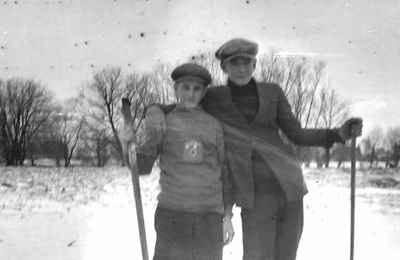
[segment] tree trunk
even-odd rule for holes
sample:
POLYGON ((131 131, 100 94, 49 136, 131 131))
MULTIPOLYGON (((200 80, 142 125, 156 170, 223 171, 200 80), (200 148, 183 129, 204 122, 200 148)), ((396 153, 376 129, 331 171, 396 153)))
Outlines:
POLYGON ((340 160, 338 160, 337 164, 337 168, 340 168, 342 164, 342 161, 340 160))
POLYGON ((373 166, 373 164, 375 156, 375 146, 373 146, 371 151, 369 160, 370 166, 371 169, 373 166))
POLYGON ((31 154, 30 156, 31 166, 36 166, 35 163, 34 157, 32 153, 31 154))
POLYGON ((64 163, 64 167, 69 167, 70 165, 70 159, 67 158, 64 163))
POLYGON ((69 150, 67 145, 65 144, 62 145, 64 146, 63 149, 64 165, 64 167, 69 167, 70 161, 70 159, 68 155, 69 155, 69 150))
POLYGON ((56 164, 57 165, 55 166, 60 167, 60 158, 58 156, 55 158, 56 164))
POLYGON ((325 149, 325 168, 329 168, 330 158, 330 149, 331 148, 327 147, 325 149))
POLYGON ((317 160, 317 168, 322 168, 323 164, 324 163, 320 160, 317 160))

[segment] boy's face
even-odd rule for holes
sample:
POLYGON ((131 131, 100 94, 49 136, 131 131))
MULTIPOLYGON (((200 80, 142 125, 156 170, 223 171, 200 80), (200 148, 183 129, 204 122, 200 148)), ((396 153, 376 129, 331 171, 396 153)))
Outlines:
POLYGON ((206 86, 205 86, 200 82, 196 80, 190 79, 187 79, 180 81, 175 84, 175 94, 177 99, 177 103, 181 105, 186 108, 192 108, 197 107, 206 92, 206 86))
POLYGON ((245 57, 237 57, 224 62, 222 66, 223 71, 227 74, 228 78, 236 84, 239 85, 246 85, 251 79, 256 66, 256 60, 254 59, 249 58, 245 57))

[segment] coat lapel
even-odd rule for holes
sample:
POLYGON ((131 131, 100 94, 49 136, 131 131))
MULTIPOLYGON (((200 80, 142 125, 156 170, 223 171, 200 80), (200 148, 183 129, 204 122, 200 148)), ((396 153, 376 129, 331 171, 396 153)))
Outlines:
POLYGON ((270 95, 268 95, 268 86, 265 85, 257 82, 256 84, 257 88, 258 98, 259 105, 258 110, 253 120, 250 124, 253 124, 257 122, 264 121, 267 119, 268 111, 268 107, 270 103, 270 95))

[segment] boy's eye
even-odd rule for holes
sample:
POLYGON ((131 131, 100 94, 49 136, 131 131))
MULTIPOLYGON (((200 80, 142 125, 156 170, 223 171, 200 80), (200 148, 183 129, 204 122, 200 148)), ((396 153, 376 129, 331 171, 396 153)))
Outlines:
POLYGON ((186 84, 183 84, 182 88, 186 91, 188 91, 190 88, 190 86, 186 84))
POLYGON ((202 87, 200 86, 194 86, 194 89, 193 90, 197 92, 198 92, 202 91, 202 87))
POLYGON ((235 66, 244 65, 246 66, 250 64, 251 62, 251 60, 236 58, 238 59, 232 59, 230 62, 231 64, 235 66))

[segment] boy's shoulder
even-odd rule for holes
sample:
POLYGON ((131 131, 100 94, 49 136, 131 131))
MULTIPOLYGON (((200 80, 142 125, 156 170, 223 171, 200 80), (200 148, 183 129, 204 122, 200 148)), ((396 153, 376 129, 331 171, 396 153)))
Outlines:
POLYGON ((205 111, 201 105, 197 109, 187 113, 187 111, 182 111, 181 109, 177 108, 170 112, 167 116, 167 121, 169 117, 169 119, 172 120, 177 119, 175 120, 183 121, 182 120, 187 123, 188 121, 193 123, 193 125, 200 126, 198 125, 203 125, 208 128, 212 127, 221 128, 222 130, 222 125, 218 119, 209 113, 205 111))
POLYGON ((219 85, 217 86, 212 86, 208 88, 205 96, 203 100, 209 103, 219 102, 224 101, 228 96, 229 98, 229 87, 228 87, 224 85, 219 85))
POLYGON ((221 125, 220 121, 215 117, 209 113, 207 112, 203 109, 202 108, 200 112, 201 116, 202 116, 216 125, 221 125))
POLYGON ((272 98, 275 96, 279 95, 284 94, 282 87, 278 84, 273 82, 266 82, 260 81, 262 82, 256 82, 257 86, 259 87, 258 90, 261 90, 261 94, 270 98, 272 98))

